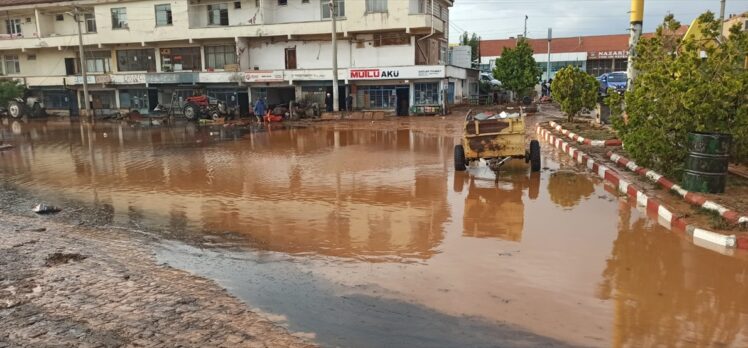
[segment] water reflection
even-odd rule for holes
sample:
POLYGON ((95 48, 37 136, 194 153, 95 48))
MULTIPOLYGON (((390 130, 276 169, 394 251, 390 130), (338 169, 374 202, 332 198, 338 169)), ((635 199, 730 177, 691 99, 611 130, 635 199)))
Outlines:
POLYGON ((550 199, 559 206, 569 209, 574 207, 579 204, 582 200, 590 197, 594 192, 594 183, 585 175, 580 175, 579 173, 568 171, 559 171, 551 174, 548 181, 548 191, 550 195, 550 199))
POLYGON ((617 347, 669 346, 675 341, 695 346, 745 346, 748 333, 748 304, 745 300, 748 296, 748 261, 729 257, 698 247, 669 233, 664 233, 649 220, 643 219, 631 220, 631 207, 622 202, 619 211, 619 232, 603 275, 603 280, 599 285, 598 297, 613 300, 615 313, 614 322, 613 345, 617 347))
POLYGON ((502 172, 497 181, 477 178, 466 173, 455 173, 456 190, 461 191, 462 189, 457 183, 468 182, 468 190, 465 200, 465 205, 463 219, 463 236, 485 238, 489 237, 520 242, 524 228, 524 219, 525 215, 523 199, 524 192, 526 189, 531 200, 537 198, 540 184, 540 173, 532 173, 528 176, 524 168, 518 168, 508 173, 502 172))
POLYGON ((443 239, 443 224, 450 218, 446 198, 448 168, 446 158, 453 139, 415 133, 409 130, 339 130, 332 127, 317 127, 302 129, 273 129, 260 132, 212 127, 185 126, 142 128, 119 124, 56 124, 41 122, 22 125, 20 135, 3 129, 3 137, 17 144, 17 150, 3 154, 0 171, 9 181, 51 196, 56 194, 89 202, 95 206, 106 204, 107 219, 129 225, 152 223, 176 230, 185 229, 222 235, 227 232, 244 236, 243 243, 266 249, 294 253, 317 253, 336 256, 378 258, 429 258, 443 239))

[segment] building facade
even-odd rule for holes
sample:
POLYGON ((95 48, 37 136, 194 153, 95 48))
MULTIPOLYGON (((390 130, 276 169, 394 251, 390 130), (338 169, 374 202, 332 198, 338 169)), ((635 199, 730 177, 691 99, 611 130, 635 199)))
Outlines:
MULTIPOLYGON (((76 113, 82 106, 80 59, 78 52, 78 24, 72 15, 75 5, 82 13, 80 24, 92 106, 99 114, 134 110, 147 114, 158 102, 165 105, 181 103, 187 96, 200 92, 225 101, 245 113, 251 110, 251 102, 263 96, 271 105, 303 100, 323 102, 325 94, 332 91, 330 1, 322 0, 118 0, 84 0, 72 2, 63 0, 0 0, 6 25, 0 27, 0 50, 3 76, 20 80, 43 99, 48 109, 61 113, 76 113)), ((383 110, 406 115, 411 106, 458 102, 469 88, 473 71, 446 65, 450 0, 335 0, 338 41, 338 61, 342 110, 346 95, 352 94, 354 109, 383 110)))

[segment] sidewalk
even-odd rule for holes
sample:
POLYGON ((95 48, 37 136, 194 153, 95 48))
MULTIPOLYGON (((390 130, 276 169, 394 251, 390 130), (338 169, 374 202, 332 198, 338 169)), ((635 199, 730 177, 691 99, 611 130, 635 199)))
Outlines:
POLYGON ((93 229, 45 221, 41 218, 17 217, 0 212, 0 347, 84 346, 289 347, 307 347, 311 345, 274 323, 249 310, 248 306, 232 296, 213 282, 170 267, 157 264, 146 242, 123 231, 93 229))

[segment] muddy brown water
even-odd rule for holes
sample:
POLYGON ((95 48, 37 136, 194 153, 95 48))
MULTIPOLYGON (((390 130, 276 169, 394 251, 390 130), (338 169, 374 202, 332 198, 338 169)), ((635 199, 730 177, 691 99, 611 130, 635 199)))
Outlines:
POLYGON ((53 205, 79 201, 82 206, 104 207, 106 224, 172 232, 154 247, 160 260, 215 280, 249 305, 326 346, 379 347, 490 346, 748 346, 748 257, 742 253, 698 245, 664 228, 557 152, 544 146, 543 171, 530 175, 523 162, 510 163, 497 179, 484 167, 457 174, 452 168, 452 148, 459 135, 459 118, 426 119, 385 122, 246 129, 179 124, 169 127, 145 128, 103 123, 95 127, 64 121, 2 122, 0 140, 16 147, 0 153, 0 176, 4 184, 27 191, 53 205))

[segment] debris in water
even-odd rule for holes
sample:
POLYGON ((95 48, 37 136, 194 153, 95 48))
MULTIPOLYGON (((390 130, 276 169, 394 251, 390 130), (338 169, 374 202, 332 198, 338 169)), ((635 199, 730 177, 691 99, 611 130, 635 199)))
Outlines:
POLYGON ((0 144, 0 151, 9 150, 13 148, 14 148, 14 146, 9 144, 0 144))
POLYGON ((38 214, 50 214, 59 212, 61 209, 57 207, 48 205, 42 203, 40 204, 39 204, 33 208, 33 212, 37 213, 38 214))

